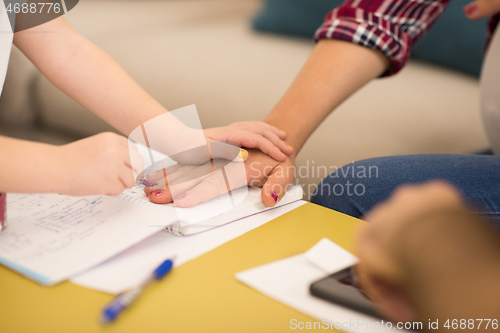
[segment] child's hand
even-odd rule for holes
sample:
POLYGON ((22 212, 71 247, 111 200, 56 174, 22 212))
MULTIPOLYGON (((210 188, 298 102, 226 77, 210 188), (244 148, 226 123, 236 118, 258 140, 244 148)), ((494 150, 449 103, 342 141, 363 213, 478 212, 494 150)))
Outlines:
MULTIPOLYGON (((142 161, 142 157, 136 152, 133 156, 129 157, 129 150, 128 141, 125 137, 112 133, 103 133, 65 145, 56 148, 56 159, 54 162, 54 168, 59 168, 60 179, 52 180, 60 183, 55 187, 58 193, 78 196, 104 194, 109 195, 119 195, 124 189, 132 187, 135 183, 131 161, 131 157, 134 161, 134 168, 141 165, 135 161, 142 161)), ((136 169, 137 173, 141 171, 136 169)))
MULTIPOLYGON (((240 122, 232 124, 226 127, 214 128, 204 130, 207 144, 216 141, 230 143, 247 148, 256 148, 278 161, 282 162, 286 159, 286 155, 290 155, 294 152, 293 148, 287 145, 283 140, 286 139, 286 133, 266 123, 254 121, 249 121, 245 122, 240 122)), ((224 156, 213 156, 213 158, 224 158, 224 156)), ((242 156, 243 160, 247 157, 242 156)))

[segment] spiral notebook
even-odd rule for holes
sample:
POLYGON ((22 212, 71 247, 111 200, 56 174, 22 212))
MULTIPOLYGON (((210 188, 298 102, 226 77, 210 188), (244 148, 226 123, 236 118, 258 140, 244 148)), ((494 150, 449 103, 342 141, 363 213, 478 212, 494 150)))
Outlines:
MULTIPOLYGON (((241 188, 231 191, 231 199, 226 195, 215 198, 191 208, 177 208, 173 203, 153 206, 160 207, 169 213, 168 220, 164 221, 166 231, 179 236, 184 236, 191 235, 206 231, 226 224, 267 210, 285 205, 302 199, 303 195, 303 191, 300 186, 296 185, 290 187, 285 195, 276 206, 271 208, 266 206, 262 201, 261 196, 261 189, 257 188, 247 187, 241 188), (237 205, 231 206, 231 202, 239 202, 237 205)), ((138 187, 134 187, 133 189, 127 190, 121 196, 132 198, 139 202, 144 202, 149 205, 152 205, 142 189, 138 187)))
POLYGON ((44 285, 50 285, 60 282, 97 265, 161 230, 161 226, 157 226, 151 221, 168 221, 172 213, 152 206, 145 205, 125 196, 114 197, 102 196, 74 197, 55 194, 7 194, 8 225, 0 234, 0 263, 44 285))
MULTIPOLYGON (((177 235, 189 235, 208 230, 269 209, 262 204, 260 197, 260 189, 250 189, 238 206, 228 210, 220 209, 223 200, 216 198, 192 208, 180 209, 171 204, 165 205, 156 205, 149 202, 141 189, 135 188, 115 197, 101 196, 77 197, 54 194, 11 194, 7 195, 8 225, 0 235, 0 263, 44 285, 53 285, 91 268, 107 260, 161 230, 166 230, 177 235), (186 213, 203 218, 198 223, 183 226, 177 217, 186 213)), ((302 199, 302 189, 297 186, 291 189, 280 203, 281 205, 302 199)), ((233 191, 233 199, 246 192, 246 187, 233 191)))

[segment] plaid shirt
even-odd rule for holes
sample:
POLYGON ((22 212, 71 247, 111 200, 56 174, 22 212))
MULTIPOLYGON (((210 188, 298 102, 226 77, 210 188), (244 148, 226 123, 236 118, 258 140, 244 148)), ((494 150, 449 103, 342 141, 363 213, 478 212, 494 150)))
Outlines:
MULTIPOLYGON (((351 42, 363 46, 378 50, 385 54, 391 62, 391 67, 383 76, 393 75, 402 69, 408 60, 412 45, 418 41, 430 28, 443 12, 450 0, 346 0, 342 5, 334 9, 327 15, 323 24, 317 31, 315 35, 315 40, 325 39, 336 39, 351 42)), ((495 15, 490 22, 489 29, 490 38, 500 16, 495 15)))

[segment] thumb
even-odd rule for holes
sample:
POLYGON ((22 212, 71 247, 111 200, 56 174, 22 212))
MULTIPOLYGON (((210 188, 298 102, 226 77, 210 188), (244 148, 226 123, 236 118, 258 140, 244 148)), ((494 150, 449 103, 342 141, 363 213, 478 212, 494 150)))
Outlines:
POLYGON ((463 8, 465 14, 469 19, 474 20, 480 19, 493 14, 500 12, 500 0, 479 0, 472 2, 463 8))
POLYGON ((270 207, 274 207, 285 195, 288 188, 292 185, 294 178, 293 172, 291 175, 287 175, 287 170, 283 170, 283 165, 278 165, 272 172, 264 185, 262 189, 261 196, 262 200, 266 206, 270 207))
POLYGON ((248 151, 237 146, 232 145, 224 142, 218 142, 207 138, 207 146, 208 144, 211 159, 224 159, 229 161, 238 162, 244 162, 248 156, 248 151))

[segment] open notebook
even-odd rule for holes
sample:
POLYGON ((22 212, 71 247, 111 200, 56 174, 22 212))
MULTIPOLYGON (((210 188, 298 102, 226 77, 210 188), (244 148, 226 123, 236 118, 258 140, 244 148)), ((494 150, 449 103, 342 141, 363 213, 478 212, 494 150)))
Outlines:
MULTIPOLYGON (((117 197, 100 196, 76 197, 54 194, 9 194, 7 198, 9 226, 0 234, 0 263, 44 285, 51 285, 62 281, 91 268, 109 259, 163 229, 179 235, 187 235, 201 232, 267 210, 260 200, 260 189, 249 189, 248 195, 235 207, 222 213, 217 207, 221 202, 220 198, 216 198, 192 208, 181 209, 181 215, 173 205, 157 205, 150 203, 141 190, 136 188, 125 192, 117 197), (188 226, 182 227, 178 220, 178 215, 202 216, 206 220, 188 226)), ((283 205, 302 198, 302 189, 297 186, 292 188, 279 205, 283 205)), ((243 188, 232 192, 235 198, 247 188, 243 188)))
POLYGON ((115 197, 101 196, 74 197, 55 194, 9 194, 7 196, 8 225, 0 234, 0 263, 44 285, 52 285, 91 268, 112 257, 161 230, 159 226, 152 226, 152 221, 169 219, 169 212, 115 197))

